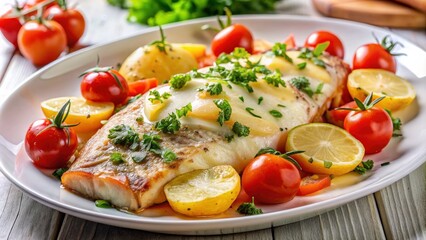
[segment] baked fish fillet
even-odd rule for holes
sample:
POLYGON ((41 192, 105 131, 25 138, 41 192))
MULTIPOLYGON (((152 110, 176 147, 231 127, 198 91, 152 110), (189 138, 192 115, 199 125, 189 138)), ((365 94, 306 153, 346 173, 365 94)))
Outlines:
MULTIPOLYGON (((270 55, 254 56, 252 60, 272 70, 280 69, 280 79, 285 83, 268 82, 265 75, 257 74, 257 80, 247 84, 254 90, 250 93, 247 87, 224 80, 213 78, 203 78, 201 73, 180 89, 171 89, 169 85, 163 85, 157 88, 160 98, 154 99, 154 94, 146 94, 115 115, 88 141, 71 167, 62 177, 62 184, 66 188, 91 199, 102 199, 110 201, 116 207, 133 211, 138 211, 166 200, 163 190, 164 185, 178 175, 197 169, 204 169, 223 164, 231 165, 240 173, 261 147, 281 148, 284 144, 288 130, 298 125, 321 120, 321 116, 340 95, 347 73, 347 69, 342 61, 329 55, 321 57, 326 67, 318 67, 308 60, 295 59, 300 52, 295 51, 286 53, 294 57, 294 62, 290 63, 283 58, 270 55), (159 134, 161 149, 168 149, 175 153, 177 158, 170 162, 164 161, 160 154, 148 151, 144 160, 138 163, 132 160, 133 150, 125 146, 114 144, 108 136, 111 129, 120 125, 129 127, 139 134, 159 134), (192 103, 192 111, 180 118, 181 128, 174 133, 165 133, 154 128, 155 123, 188 104, 192 103), (214 100, 227 100, 232 108, 232 113, 229 119, 224 121, 222 127, 217 121, 220 111, 214 100), (302 76, 309 80, 310 88, 315 92, 308 95, 304 89, 299 90, 292 81, 302 76), (236 121, 250 129, 250 135, 240 137, 233 133, 232 128, 236 121), (219 95, 210 94, 207 90, 210 85, 220 83, 223 87, 219 95), (119 153, 124 161, 118 164, 110 160, 113 153, 119 153), (299 70, 295 65, 299 62, 308 62, 304 70, 299 70), (170 93, 169 98, 161 98, 165 92, 170 93), (228 138, 233 134, 233 139, 228 138)), ((232 70, 234 64, 224 64, 225 69, 232 70)), ((209 72, 208 68, 199 72, 209 72)))

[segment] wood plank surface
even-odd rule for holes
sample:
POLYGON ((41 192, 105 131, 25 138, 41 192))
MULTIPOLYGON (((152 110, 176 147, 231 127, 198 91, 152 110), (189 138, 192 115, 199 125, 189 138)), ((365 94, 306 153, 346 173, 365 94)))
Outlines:
MULTIPOLYGON (((426 163, 423 166, 405 178, 375 194, 360 199, 318 216, 298 222, 281 226, 252 232, 215 236, 202 237, 198 236, 179 236, 160 234, 143 231, 114 227, 85 220, 61 213, 45 206, 31 199, 10 183, 4 176, 0 174, 0 239, 160 239, 288 239, 386 239, 426 239, 426 186, 425 182, 426 163)), ((83 46, 111 40, 143 30, 143 26, 128 24, 125 19, 125 12, 108 6, 106 0, 78 1, 78 7, 86 12, 85 16, 89 23, 88 30, 81 41, 83 46), (111 26, 111 18, 115 19, 111 26), (99 14, 89 14, 95 12, 99 14)), ((21 82, 37 69, 19 55, 10 50, 4 43, 0 41, 0 75, 3 79, 0 83, 0 101, 21 82)), ((286 0, 278 5, 278 12, 302 15, 318 16, 308 0, 286 0)), ((399 30, 395 32, 409 39, 425 49, 426 37, 424 31, 399 30)))
POLYGON ((426 164, 423 164, 422 166, 408 176, 386 188, 374 194, 375 195, 382 220, 387 239, 426 239, 426 172, 426 164))
MULTIPOLYGON (((374 194, 379 210, 387 239, 426 239, 426 163, 411 174, 388 187, 374 194)), ((400 29, 390 29, 395 33, 413 42, 424 50, 426 50, 426 30, 416 30, 416 31, 400 29)))

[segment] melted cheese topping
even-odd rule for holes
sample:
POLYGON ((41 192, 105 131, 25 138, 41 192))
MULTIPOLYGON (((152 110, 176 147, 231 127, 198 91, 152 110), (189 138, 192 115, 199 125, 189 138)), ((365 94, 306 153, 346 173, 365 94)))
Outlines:
POLYGON ((287 54, 293 60, 293 64, 281 57, 276 57, 272 55, 268 54, 262 55, 256 55, 252 56, 253 61, 256 62, 260 59, 260 64, 265 65, 269 69, 274 70, 278 70, 284 75, 301 75, 315 79, 319 80, 325 83, 331 83, 331 77, 327 70, 319 66, 315 65, 312 61, 305 59, 298 58, 300 51, 288 51, 287 54), (303 70, 298 69, 297 64, 306 62, 306 66, 303 70))
MULTIPOLYGON (((305 70, 300 70, 294 65, 280 57, 262 56, 261 63, 272 70, 279 69, 283 74, 282 78, 286 86, 276 86, 266 83, 262 74, 257 74, 257 82, 251 82, 250 86, 254 89, 252 93, 248 92, 246 88, 227 81, 198 78, 194 78, 182 88, 177 90, 173 89, 168 85, 159 86, 156 90, 161 94, 168 92, 172 96, 164 101, 149 101, 150 95, 146 93, 144 111, 145 119, 151 122, 159 121, 189 103, 192 105, 192 110, 187 116, 180 119, 182 124, 188 127, 200 127, 226 135, 230 134, 234 123, 238 122, 250 128, 250 135, 261 136, 272 136, 281 131, 286 131, 302 123, 306 123, 312 120, 318 109, 332 93, 336 87, 327 71, 304 59, 296 59, 298 52, 287 52, 294 60, 295 64, 302 62, 308 62, 305 70), (322 94, 316 94, 311 98, 291 85, 290 80, 298 76, 304 76, 308 78, 312 89, 316 89, 319 84, 323 83, 322 94), (222 127, 217 121, 220 110, 213 101, 217 99, 226 99, 232 107, 232 113, 229 121, 225 121, 222 127), (222 93, 212 96, 208 92, 199 90, 206 88, 208 84, 222 82, 222 93), (278 111, 283 117, 275 117, 269 112, 278 111), (263 99, 259 104, 259 98, 263 99)), ((233 64, 223 65, 229 69, 233 64)))

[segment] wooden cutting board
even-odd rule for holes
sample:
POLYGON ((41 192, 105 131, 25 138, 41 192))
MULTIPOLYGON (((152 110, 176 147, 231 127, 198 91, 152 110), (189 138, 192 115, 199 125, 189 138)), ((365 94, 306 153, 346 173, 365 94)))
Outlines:
POLYGON ((396 2, 383 0, 312 0, 313 3, 316 9, 324 15, 331 17, 346 19, 386 27, 409 28, 426 28, 426 14, 422 12, 396 2))

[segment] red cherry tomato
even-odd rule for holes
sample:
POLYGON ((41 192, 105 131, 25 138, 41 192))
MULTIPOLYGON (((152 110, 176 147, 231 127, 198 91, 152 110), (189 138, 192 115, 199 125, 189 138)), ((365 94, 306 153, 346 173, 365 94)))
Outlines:
MULTIPOLYGON (((346 117, 351 111, 350 110, 346 110, 335 109, 327 111, 326 116, 327 122, 332 124, 343 128, 344 121, 346 117)), ((344 108, 357 109, 358 107, 355 101, 351 101, 353 102, 350 102, 341 106, 340 108, 344 108)))
POLYGON ((273 204, 287 202, 294 198, 299 188, 300 182, 301 181, 298 169, 290 162, 278 156, 270 154, 263 154, 253 159, 246 167, 242 175, 242 186, 246 193, 257 201, 262 203, 273 204))
POLYGON ((296 48, 296 43, 295 38, 293 34, 291 34, 284 40, 284 44, 286 44, 286 48, 289 49, 290 49, 296 48))
POLYGON ((213 39, 211 44, 211 48, 214 55, 218 56, 222 53, 229 53, 233 52, 235 48, 244 48, 247 52, 252 53, 254 46, 253 41, 253 37, 250 31, 244 25, 238 24, 234 24, 230 26, 225 28, 218 33, 213 39))
POLYGON ((155 78, 147 78, 149 79, 144 79, 137 81, 132 82, 128 82, 129 91, 128 94, 129 97, 135 96, 139 94, 143 94, 150 90, 151 89, 158 86, 158 80, 155 78))
POLYGON ((12 13, 12 9, 10 9, 0 16, 0 30, 6 39, 17 48, 18 48, 18 33, 22 25, 17 14, 12 13))
POLYGON ((305 42, 305 47, 310 47, 315 48, 318 44, 329 41, 330 45, 327 47, 325 51, 334 56, 336 56, 343 59, 344 55, 344 48, 342 43, 340 39, 334 34, 330 32, 326 31, 316 31, 318 32, 311 33, 307 38, 305 42))
MULTIPOLYGON (((65 167, 68 161, 75 151, 77 147, 78 143, 77 135, 73 129, 66 126, 62 125, 67 116, 65 110, 54 117, 53 121, 49 119, 38 120, 32 123, 27 131, 25 139, 25 148, 27 153, 37 167, 38 166, 44 168, 55 169, 65 167)), ((62 107, 63 109, 69 107, 69 102, 62 107)))
POLYGON ((40 66, 44 65, 53 61, 59 57, 62 52, 66 49, 66 36, 64 30, 61 25, 54 21, 47 20, 43 20, 41 24, 39 21, 30 21, 24 24, 20 30, 18 36, 18 45, 20 50, 23 55, 35 65, 40 66))
POLYGON ((123 76, 119 72, 109 67, 102 68, 96 67, 86 71, 83 75, 83 78, 80 87, 82 95, 85 99, 92 101, 99 102, 112 102, 116 104, 120 104, 126 99, 128 95, 129 89, 127 82, 123 76))
POLYGON ((69 8, 64 9, 57 5, 56 5, 47 9, 44 14, 46 18, 50 17, 53 20, 59 23, 64 29, 66 34, 67 40, 67 46, 72 47, 76 44, 83 34, 85 29, 85 21, 83 16, 80 11, 75 9, 69 8))
POLYGON ((313 175, 304 177, 301 180, 300 186, 297 195, 302 196, 310 194, 318 191, 330 186, 331 184, 331 179, 329 175, 325 175, 315 174, 313 175))
POLYGON ((375 107, 370 108, 370 109, 362 111, 353 111, 348 114, 345 119, 344 124, 344 129, 361 142, 364 146, 366 154, 372 154, 380 152, 389 142, 391 140, 393 131, 393 126, 392 121, 389 115, 385 110, 375 107))
POLYGON ((212 54, 208 54, 204 56, 198 59, 197 58, 198 64, 198 68, 202 68, 210 66, 212 66, 216 60, 216 57, 212 54))
POLYGON ((353 70, 358 69, 366 69, 364 68, 373 69, 383 69, 395 73, 396 71, 396 61, 394 57, 381 45, 376 43, 367 44, 362 46, 357 49, 354 55, 353 60, 353 70))

